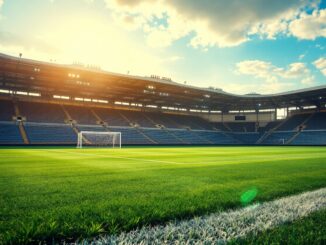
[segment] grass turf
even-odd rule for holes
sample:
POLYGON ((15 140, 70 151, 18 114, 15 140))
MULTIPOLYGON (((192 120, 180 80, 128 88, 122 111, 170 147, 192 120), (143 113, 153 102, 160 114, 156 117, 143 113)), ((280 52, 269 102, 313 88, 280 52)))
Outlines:
POLYGON ((299 245, 306 244, 313 245, 326 244, 326 210, 323 209, 306 217, 291 223, 284 224, 280 226, 273 229, 262 232, 257 234, 253 234, 243 239, 241 239, 230 242, 230 245, 249 245, 264 244, 268 245, 273 244, 278 244, 299 245))
POLYGON ((142 225, 160 223, 173 219, 180 219, 242 206, 241 195, 252 190, 258 191, 253 201, 264 201, 291 194, 326 186, 326 148, 322 147, 148 147, 142 148, 109 149, 76 149, 62 148, 0 149, 0 243, 33 243, 44 240, 48 241, 73 240, 78 238, 95 236, 104 233, 115 233, 142 225))

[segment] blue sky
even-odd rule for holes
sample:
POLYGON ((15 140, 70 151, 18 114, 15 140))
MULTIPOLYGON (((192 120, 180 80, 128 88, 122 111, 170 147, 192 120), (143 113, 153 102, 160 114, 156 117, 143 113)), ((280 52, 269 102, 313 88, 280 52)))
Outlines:
POLYGON ((202 87, 217 87, 229 92, 243 94, 253 92, 266 94, 326 84, 326 16, 325 1, 311 0, 213 0, 65 0, 0 0, 0 52, 17 56, 21 52, 25 58, 29 58, 68 64, 75 62, 100 66, 109 71, 146 76, 155 75, 170 77, 175 81, 202 87))

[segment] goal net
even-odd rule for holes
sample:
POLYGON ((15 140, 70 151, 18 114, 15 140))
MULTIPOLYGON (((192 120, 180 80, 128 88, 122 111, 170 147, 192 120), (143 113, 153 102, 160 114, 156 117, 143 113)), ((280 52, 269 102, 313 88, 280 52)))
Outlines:
POLYGON ((82 148, 87 146, 94 147, 106 147, 117 148, 121 148, 121 133, 119 132, 106 132, 86 131, 82 131, 78 133, 77 146, 77 148, 82 148))

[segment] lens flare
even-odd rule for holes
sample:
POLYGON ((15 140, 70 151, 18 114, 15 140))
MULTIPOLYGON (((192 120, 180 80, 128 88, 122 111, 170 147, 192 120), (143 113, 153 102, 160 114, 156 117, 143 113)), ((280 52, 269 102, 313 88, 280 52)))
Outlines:
POLYGON ((258 193, 258 192, 257 188, 254 187, 250 189, 241 194, 240 200, 243 206, 247 206, 249 204, 254 200, 258 193))

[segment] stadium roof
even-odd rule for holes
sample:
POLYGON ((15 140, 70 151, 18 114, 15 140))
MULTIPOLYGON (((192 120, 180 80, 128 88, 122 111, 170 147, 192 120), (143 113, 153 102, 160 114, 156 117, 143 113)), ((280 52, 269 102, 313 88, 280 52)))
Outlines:
POLYGON ((225 92, 219 89, 203 88, 177 83, 167 79, 126 75, 74 66, 75 65, 61 65, 26 59, 0 54, 0 89, 4 90, 19 91, 38 92, 45 98, 53 98, 53 95, 57 95, 82 98, 89 98, 102 100, 106 100, 113 104, 117 102, 140 104, 149 106, 186 108, 187 109, 218 111, 243 110, 270 109, 277 108, 309 106, 314 105, 318 107, 326 103, 326 85, 304 89, 274 94, 270 94, 262 95, 258 94, 238 95, 225 92))

